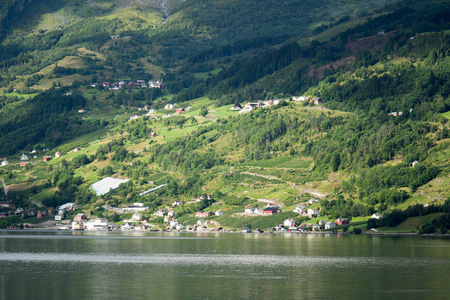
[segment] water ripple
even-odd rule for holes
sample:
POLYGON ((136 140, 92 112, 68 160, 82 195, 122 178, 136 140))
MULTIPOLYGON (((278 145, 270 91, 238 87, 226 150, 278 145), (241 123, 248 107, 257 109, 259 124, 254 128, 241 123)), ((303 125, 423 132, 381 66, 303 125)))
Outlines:
POLYGON ((450 265, 450 259, 418 258, 360 257, 330 257, 308 256, 288 256, 266 255, 228 255, 162 254, 143 255, 139 254, 86 254, 64 253, 52 254, 54 253, 20 253, 0 252, 0 261, 50 262, 57 263, 88 263, 139 264, 187 265, 207 265, 230 266, 237 266, 292 267, 316 267, 327 266, 341 268, 355 267, 376 268, 387 266, 394 267, 401 267, 405 266, 424 267, 432 265, 437 266, 450 265))

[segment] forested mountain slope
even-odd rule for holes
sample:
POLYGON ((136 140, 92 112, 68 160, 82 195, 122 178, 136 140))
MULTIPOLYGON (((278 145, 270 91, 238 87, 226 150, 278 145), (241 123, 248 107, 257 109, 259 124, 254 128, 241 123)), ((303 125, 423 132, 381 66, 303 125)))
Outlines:
MULTIPOLYGON (((186 204, 176 209, 182 221, 192 223, 191 214, 198 210, 222 209, 226 215, 216 219, 225 226, 236 227, 250 221, 233 218, 246 205, 260 205, 261 200, 276 202, 300 222, 307 221, 291 211, 312 196, 323 199, 313 208, 321 208, 321 219, 344 217, 357 219, 364 223, 375 212, 392 216, 371 226, 393 225, 406 216, 443 212, 442 206, 449 195, 449 174, 450 46, 450 6, 447 1, 403 1, 381 7, 373 1, 346 1, 347 7, 339 1, 287 1, 284 6, 272 1, 238 2, 230 1, 175 1, 166 14, 153 4, 137 8, 132 1, 121 7, 114 1, 99 1, 103 8, 98 14, 88 9, 89 22, 76 22, 85 1, 67 2, 65 16, 70 13, 75 18, 59 29, 45 30, 42 22, 15 23, 11 30, 18 32, 40 27, 37 32, 7 37, 3 42, 0 64, 4 93, 0 100, 0 154, 15 163, 1 169, 0 175, 14 191, 7 196, 19 205, 28 206, 30 196, 50 207, 73 201, 87 206, 93 215, 122 218, 97 208, 104 204, 118 206, 141 201, 151 208, 147 215, 178 200, 186 204), (89 186, 106 175, 133 180, 103 197, 95 196, 89 186), (48 163, 38 161, 18 170, 18 155, 36 148, 48 155, 59 149, 65 155, 48 163), (229 110, 233 104, 280 99, 279 104, 242 114, 229 110), (134 87, 136 79, 163 80, 166 89, 134 87), (91 83, 114 82, 134 82, 131 86, 114 90, 100 84, 92 88, 91 83), (296 100, 300 96, 323 99, 323 106, 296 100), (143 197, 138 194, 163 184, 168 185, 143 197), (174 108, 166 108, 171 102, 186 110, 174 115, 174 108), (212 200, 192 201, 202 194, 213 195, 212 200), (426 212, 422 206, 407 210, 413 204, 431 206, 426 212), (76 147, 82 147, 82 152, 71 152, 76 147), (247 18, 251 11, 259 18, 247 18)), ((281 221, 275 218, 266 225, 272 226, 281 221)))

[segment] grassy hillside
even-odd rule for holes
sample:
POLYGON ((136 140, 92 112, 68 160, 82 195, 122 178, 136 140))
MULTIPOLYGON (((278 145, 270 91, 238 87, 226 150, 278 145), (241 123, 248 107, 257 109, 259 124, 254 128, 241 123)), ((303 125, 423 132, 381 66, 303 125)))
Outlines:
POLYGON ((382 7, 369 5, 374 1, 347 1, 344 7, 341 3, 292 1, 283 6, 271 1, 240 3, 229 1, 177 2, 168 12, 153 4, 138 8, 133 1, 102 1, 93 6, 81 1, 31 3, 34 15, 25 10, 29 20, 19 19, 13 28, 15 33, 4 40, 0 59, 2 95, 0 99, 0 155, 11 163, 0 169, 0 175, 10 192, 7 197, 19 206, 33 206, 30 198, 51 208, 70 201, 81 204, 94 215, 117 221, 126 217, 101 209, 102 205, 122 206, 140 201, 151 207, 144 217, 160 222, 152 213, 178 200, 184 203, 175 209, 183 223, 194 224, 193 212, 223 210, 224 216, 210 218, 216 225, 237 228, 248 225, 265 228, 275 226, 287 218, 312 223, 344 217, 354 220, 356 227, 395 227, 409 217, 430 216, 415 224, 423 231, 446 230, 449 164, 449 62, 450 26, 448 1, 437 1, 427 6, 422 0, 382 7), (167 89, 128 87, 115 90, 92 83, 161 79, 166 83, 167 89), (102 197, 95 196, 90 185, 107 176, 132 179, 128 183, 102 197), (243 216, 245 205, 263 207, 268 202, 278 203, 284 213, 270 218, 243 216), (279 104, 242 114, 230 110, 232 104, 279 99, 279 104), (320 209, 320 215, 310 220, 291 211, 298 205, 306 203, 312 197, 321 199, 307 208, 320 209), (20 153, 38 150, 26 167, 19 166, 20 153), (323 105, 294 100, 297 96, 322 97, 323 105), (244 16, 250 9, 267 21, 262 25, 244 16), (168 185, 144 197, 138 194, 162 184, 168 185), (386 215, 382 221, 367 221, 374 212, 386 215), (68 22, 60 23, 51 21, 58 14, 68 22), (43 155, 53 155, 51 162, 42 161, 43 155), (202 194, 212 195, 212 200, 199 199, 202 194), (78 21, 84 13, 90 22, 78 21), (169 109, 165 105, 177 102, 177 107, 169 109), (174 113, 176 108, 186 109, 179 115, 174 113), (53 157, 57 150, 64 154, 59 158, 53 157), (365 10, 374 15, 359 13, 365 10))

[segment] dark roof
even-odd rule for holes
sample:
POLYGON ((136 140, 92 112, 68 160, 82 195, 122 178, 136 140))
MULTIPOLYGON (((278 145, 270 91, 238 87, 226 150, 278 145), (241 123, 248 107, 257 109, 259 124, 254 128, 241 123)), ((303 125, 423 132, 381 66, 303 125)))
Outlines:
POLYGON ((265 211, 271 211, 276 210, 279 208, 275 207, 268 207, 263 210, 265 211))

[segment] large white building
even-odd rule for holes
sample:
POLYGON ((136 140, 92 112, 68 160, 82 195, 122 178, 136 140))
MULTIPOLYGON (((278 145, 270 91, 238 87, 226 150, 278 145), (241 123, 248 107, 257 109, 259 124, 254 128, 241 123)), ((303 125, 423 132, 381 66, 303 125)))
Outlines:
POLYGON ((112 225, 112 223, 108 223, 107 219, 105 218, 99 218, 91 220, 90 220, 84 223, 84 229, 87 230, 94 230, 106 231, 109 229, 109 225, 112 225))
POLYGON ((92 187, 97 196, 101 196, 106 194, 112 190, 118 188, 120 184, 124 183, 129 181, 129 179, 123 179, 125 180, 109 177, 107 177, 93 184, 92 187))

